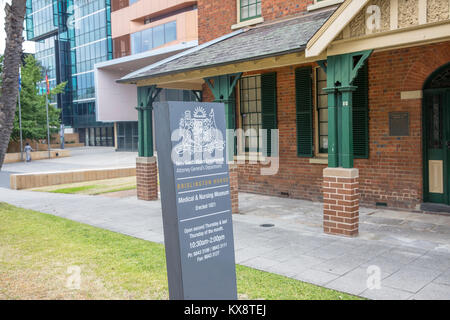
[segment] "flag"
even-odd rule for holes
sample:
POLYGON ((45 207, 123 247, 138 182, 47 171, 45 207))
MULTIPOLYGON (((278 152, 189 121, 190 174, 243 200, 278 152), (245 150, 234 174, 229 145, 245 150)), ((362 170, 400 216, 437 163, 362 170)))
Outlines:
POLYGON ((21 92, 21 69, 19 66, 19 92, 21 92))
POLYGON ((46 81, 47 95, 50 93, 50 86, 48 76, 46 72, 45 81, 46 81))

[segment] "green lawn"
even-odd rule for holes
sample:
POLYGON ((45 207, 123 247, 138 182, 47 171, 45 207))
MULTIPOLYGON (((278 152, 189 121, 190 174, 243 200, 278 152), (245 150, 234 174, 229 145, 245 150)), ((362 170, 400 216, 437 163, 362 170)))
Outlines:
POLYGON ((56 189, 49 192, 55 193, 72 194, 80 193, 85 191, 89 191, 98 187, 95 185, 88 185, 86 186, 72 187, 62 188, 56 189))
POLYGON ((47 192, 56 193, 75 194, 98 195, 122 191, 126 191, 136 189, 136 177, 125 177, 123 178, 109 179, 105 180, 91 181, 67 184, 35 188, 31 191, 47 192))
MULTIPOLYGON (((164 249, 162 245, 138 239, 46 214, 19 208, 0 202, 0 299, 168 299, 168 293, 164 249), (81 285, 80 290, 67 289, 68 269, 71 265, 81 267, 81 285)), ((244 299, 359 299, 359 298, 280 276, 237 265, 237 282, 239 296, 244 299)))

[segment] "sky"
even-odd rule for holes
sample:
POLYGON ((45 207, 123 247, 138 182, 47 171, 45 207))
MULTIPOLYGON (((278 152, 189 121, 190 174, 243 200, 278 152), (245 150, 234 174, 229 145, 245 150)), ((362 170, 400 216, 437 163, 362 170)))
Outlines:
MULTIPOLYGON (((11 3, 11 0, 0 0, 0 53, 3 54, 5 47, 5 43, 6 35, 4 25, 5 13, 4 9, 6 1, 7 2, 11 3)), ((25 41, 23 45, 24 52, 29 53, 34 53, 35 49, 34 42, 25 41)), ((25 34, 24 37, 25 39, 25 34)))

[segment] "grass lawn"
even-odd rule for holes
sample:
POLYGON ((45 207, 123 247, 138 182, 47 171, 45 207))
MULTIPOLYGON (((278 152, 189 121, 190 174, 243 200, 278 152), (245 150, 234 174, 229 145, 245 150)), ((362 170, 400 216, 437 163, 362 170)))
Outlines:
POLYGON ((77 183, 65 184, 53 186, 43 187, 32 189, 32 191, 73 194, 99 195, 108 193, 131 190, 136 189, 136 177, 126 177, 122 178, 110 179, 105 180, 91 181, 77 183))
MULTIPOLYGON (((168 291, 164 249, 163 245, 141 240, 50 215, 15 207, 4 203, 0 203, 0 299, 168 299, 168 291), (65 286, 69 277, 68 268, 73 266, 81 268, 81 285, 79 290, 70 289, 65 286)), ((237 265, 237 278, 238 292, 241 299, 360 299, 356 297, 291 279, 237 265)))

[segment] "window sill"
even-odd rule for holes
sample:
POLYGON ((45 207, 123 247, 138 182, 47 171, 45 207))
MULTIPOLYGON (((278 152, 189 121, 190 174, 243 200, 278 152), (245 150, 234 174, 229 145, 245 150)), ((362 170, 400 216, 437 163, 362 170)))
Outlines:
POLYGON ((234 160, 237 161, 249 161, 264 162, 266 161, 266 157, 262 156, 262 154, 260 153, 256 153, 252 152, 254 153, 244 153, 234 156, 234 160))
POLYGON ((231 29, 234 30, 239 29, 244 27, 249 26, 260 23, 264 22, 264 18, 263 17, 259 17, 253 19, 244 21, 233 25, 232 24, 231 29))
POLYGON ((310 164, 317 164, 328 165, 328 158, 322 157, 314 157, 316 158, 311 158, 309 161, 310 164))
POLYGON ((307 7, 307 10, 310 11, 317 10, 325 7, 343 3, 345 1, 343 0, 323 0, 325 1, 318 2, 314 4, 307 7))

